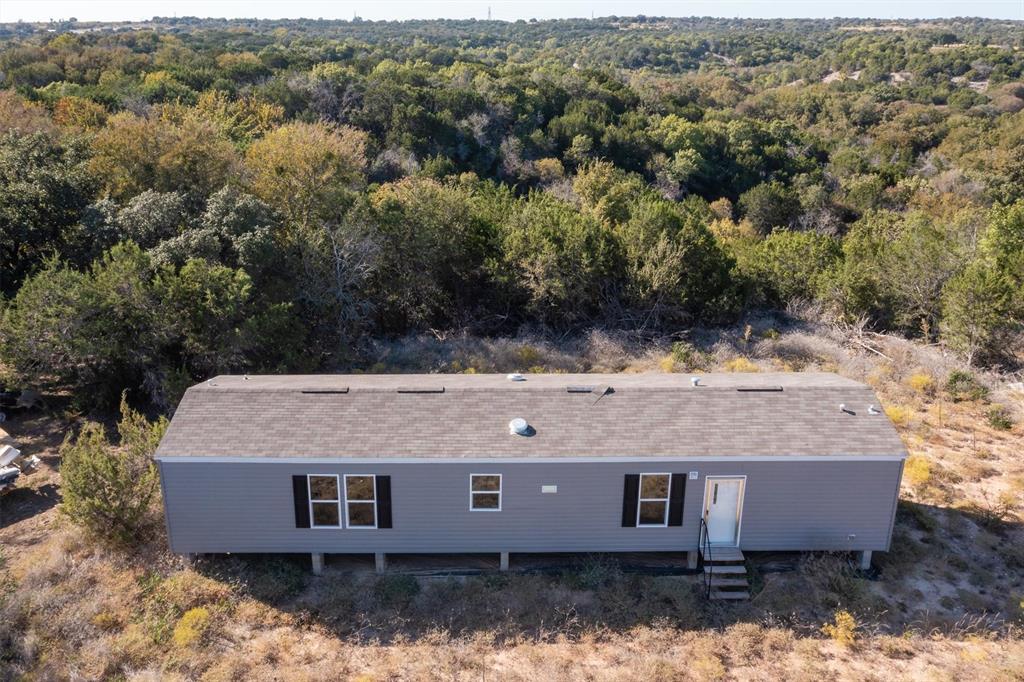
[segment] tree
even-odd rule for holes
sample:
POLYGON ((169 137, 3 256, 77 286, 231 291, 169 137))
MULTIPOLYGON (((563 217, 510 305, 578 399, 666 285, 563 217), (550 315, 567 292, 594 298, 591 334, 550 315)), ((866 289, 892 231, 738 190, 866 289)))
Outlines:
POLYGON ((800 205, 799 198, 796 192, 777 181, 757 185, 740 195, 738 204, 743 214, 755 227, 762 234, 768 234, 772 229, 780 227, 787 227, 790 223, 800 212, 800 205))
POLYGON ((169 422, 163 417, 152 423, 128 406, 126 398, 121 399, 121 420, 118 425, 119 445, 111 444, 102 425, 88 421, 76 438, 68 437, 60 448, 62 487, 61 512, 94 535, 113 544, 124 545, 146 538, 154 526, 153 504, 159 492, 159 473, 152 458, 169 422))
POLYGON ((33 383, 55 382, 72 388, 77 396, 88 396, 92 404, 113 400, 123 389, 141 390, 157 407, 168 408, 176 373, 185 372, 185 378, 204 378, 215 372, 237 371, 260 366, 272 367, 299 345, 287 304, 253 300, 249 277, 244 272, 198 260, 189 261, 179 270, 170 266, 157 267, 149 255, 132 242, 114 246, 84 274, 53 260, 40 273, 28 279, 4 311, 0 331, 0 357, 20 375, 33 383))
POLYGON ((158 192, 147 190, 133 198, 117 212, 115 221, 121 239, 133 241, 144 249, 150 249, 169 239, 177 236, 188 223, 188 213, 185 196, 176 192, 158 192))
POLYGON ((350 191, 363 182, 367 137, 365 133, 349 126, 297 122, 281 126, 253 144, 248 151, 246 160, 253 192, 267 203, 280 209, 288 221, 295 225, 310 224, 317 218, 332 219, 345 209, 350 191))
POLYGON ((40 133, 51 137, 56 133, 54 124, 47 115, 45 107, 35 103, 28 102, 11 90, 2 90, 0 94, 0 134, 15 132, 25 136, 40 133))
POLYGON ((132 197, 144 191, 168 192, 177 191, 190 196, 205 194, 207 188, 222 187, 233 174, 237 160, 234 149, 213 124, 190 117, 182 117, 176 121, 153 116, 144 118, 125 111, 111 117, 93 140, 94 156, 89 166, 102 181, 108 196, 120 199, 132 197))
POLYGON ((72 229, 91 200, 96 186, 84 167, 88 156, 80 145, 63 146, 44 134, 23 135, 9 133, 0 137, 0 293, 13 293, 26 275, 41 265, 45 257, 64 252, 72 229))
POLYGON ((950 347, 962 353, 970 366, 980 359, 992 360, 1002 355, 1012 355, 1012 350, 1005 342, 1014 330, 1019 329, 1021 320, 1014 320, 1012 308, 1012 284, 1000 271, 976 260, 947 282, 942 292, 942 336, 950 347))
POLYGON ((610 227, 590 215, 578 213, 572 206, 545 194, 533 193, 503 225, 503 247, 506 263, 513 274, 513 279, 527 298, 529 311, 543 321, 562 324, 592 317, 601 311, 606 300, 622 280, 621 254, 619 245, 610 227))
POLYGON ((822 286, 822 280, 840 261, 842 254, 840 242, 832 237, 811 232, 796 232, 788 230, 776 230, 767 237, 737 251, 738 269, 749 281, 754 293, 750 303, 783 306, 789 302, 798 299, 810 300, 816 298, 822 286))
POLYGON ((656 322, 666 319, 694 316, 706 319, 718 319, 729 314, 731 289, 730 260, 720 248, 707 227, 711 214, 702 200, 693 197, 680 205, 653 197, 645 197, 629 207, 629 220, 615 230, 622 245, 625 262, 627 304, 643 312, 645 319, 656 322))
POLYGON ((989 223, 979 245, 979 250, 986 259, 1007 276, 1019 287, 1024 287, 1024 199, 1011 205, 994 207, 989 216, 989 223))
POLYGON ((195 223, 190 223, 174 237, 160 241, 151 252, 157 263, 180 266, 192 258, 200 258, 232 267, 242 267, 253 279, 263 279, 281 260, 281 255, 275 247, 275 236, 279 227, 276 213, 264 202, 231 186, 226 186, 208 198, 205 210, 195 223))
POLYGON ((582 166, 573 182, 573 189, 580 199, 584 209, 608 224, 624 223, 629 217, 629 203, 644 191, 644 185, 639 177, 627 174, 610 163, 605 161, 588 162, 582 166))
POLYGON ((470 310, 487 300, 488 286, 485 263, 498 256, 497 231, 494 221, 479 210, 480 198, 474 187, 424 178, 409 178, 382 186, 369 197, 380 257, 373 278, 373 293, 378 305, 378 317, 385 329, 402 329, 411 326, 438 326, 465 322, 470 310))

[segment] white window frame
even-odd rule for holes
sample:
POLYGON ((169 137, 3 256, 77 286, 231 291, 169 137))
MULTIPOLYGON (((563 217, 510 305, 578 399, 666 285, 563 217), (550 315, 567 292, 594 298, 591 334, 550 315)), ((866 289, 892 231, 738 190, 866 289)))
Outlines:
POLYGON ((636 528, 664 528, 668 527, 668 520, 671 496, 672 474, 659 472, 645 472, 639 474, 638 499, 637 503, 636 524, 636 528), (642 496, 643 486, 643 480, 645 476, 651 477, 656 476, 666 476, 668 480, 666 491, 666 497, 662 498, 645 498, 642 496), (643 502, 665 502, 665 510, 662 524, 641 523, 640 518, 641 508, 643 502))
POLYGON ((378 510, 378 501, 376 493, 376 474, 344 474, 345 484, 344 492, 345 504, 344 506, 345 512, 344 522, 347 529, 356 530, 370 530, 377 529, 379 521, 378 510), (347 493, 347 480, 351 477, 369 477, 372 481, 373 499, 372 501, 374 522, 372 526, 366 525, 350 525, 349 506, 352 504, 371 504, 371 500, 348 500, 347 493))
POLYGON ((338 474, 328 474, 315 473, 311 474, 307 474, 307 492, 310 526, 311 529, 318 529, 335 530, 344 528, 344 521, 342 517, 342 508, 341 503, 342 497, 341 482, 338 474), (311 477, 335 478, 337 497, 333 500, 314 500, 312 494, 311 477), (316 525, 313 510, 314 504, 329 504, 334 502, 338 511, 338 525, 316 525))
POLYGON ((503 483, 502 474, 498 473, 470 473, 469 510, 473 512, 501 512, 503 503, 503 483), (497 476, 499 480, 499 486, 497 491, 474 491, 473 484, 474 477, 487 476, 492 477, 497 476), (498 504, 497 508, 474 508, 474 496, 477 494, 498 494, 498 504))

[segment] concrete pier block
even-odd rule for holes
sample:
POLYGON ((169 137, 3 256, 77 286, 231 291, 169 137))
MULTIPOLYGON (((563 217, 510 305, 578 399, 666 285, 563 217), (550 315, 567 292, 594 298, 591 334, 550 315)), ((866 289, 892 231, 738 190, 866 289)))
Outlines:
POLYGON ((500 552, 500 571, 508 571, 510 566, 509 552, 500 552))
POLYGON ((322 575, 324 566, 324 553, 311 553, 312 563, 312 571, 314 575, 322 575))
POLYGON ((375 553, 375 569, 377 573, 384 573, 386 569, 386 553, 375 553))

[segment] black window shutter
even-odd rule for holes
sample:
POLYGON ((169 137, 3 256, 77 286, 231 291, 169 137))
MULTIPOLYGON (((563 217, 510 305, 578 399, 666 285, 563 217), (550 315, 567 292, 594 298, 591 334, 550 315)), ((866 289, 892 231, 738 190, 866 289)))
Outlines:
POLYGON ((640 478, 639 474, 625 474, 622 514, 622 527, 636 527, 637 523, 638 502, 639 492, 640 478))
POLYGON ((685 494, 685 490, 687 479, 687 474, 684 473, 680 474, 672 474, 670 492, 668 526, 683 526, 683 505, 685 494))
POLYGON ((293 492, 295 511, 295 522, 297 528, 310 528, 309 499, 309 494, 307 480, 307 476, 303 475, 293 475, 293 492))
POLYGON ((379 475, 375 476, 376 486, 377 512, 377 528, 392 528, 392 512, 391 481, 391 476, 384 476, 379 475))

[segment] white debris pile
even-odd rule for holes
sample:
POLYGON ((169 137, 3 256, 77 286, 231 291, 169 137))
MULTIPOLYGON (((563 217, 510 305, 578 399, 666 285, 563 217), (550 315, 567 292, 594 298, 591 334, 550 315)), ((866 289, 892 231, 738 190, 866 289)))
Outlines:
POLYGON ((21 474, 30 472, 39 465, 40 461, 35 455, 25 455, 17 448, 14 439, 4 430, 0 428, 0 493, 14 486, 16 480, 21 474))

